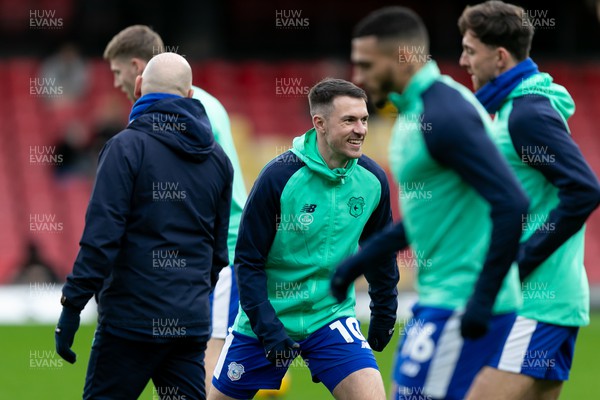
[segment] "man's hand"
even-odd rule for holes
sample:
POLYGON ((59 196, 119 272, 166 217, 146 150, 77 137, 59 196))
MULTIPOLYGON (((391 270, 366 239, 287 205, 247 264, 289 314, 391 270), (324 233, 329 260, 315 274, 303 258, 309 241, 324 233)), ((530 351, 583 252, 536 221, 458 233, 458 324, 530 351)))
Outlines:
POLYGON ((80 311, 72 307, 64 306, 55 331, 55 339, 56 351, 63 359, 72 364, 76 362, 76 354, 71 349, 74 339, 75 334, 79 327, 80 321, 80 311))
POLYGON ((393 335, 395 326, 395 320, 390 319, 386 320, 372 317, 370 323, 368 331, 368 342, 372 350, 380 352, 385 348, 390 341, 393 335))
POLYGON ((297 357, 300 353, 300 345, 288 337, 282 341, 276 344, 269 349, 265 348, 266 357, 268 361, 277 366, 285 366, 287 361, 288 362, 292 360, 297 357))
POLYGON ((467 304, 465 311, 461 319, 461 334, 464 339, 476 339, 482 337, 488 332, 490 321, 492 314, 491 307, 487 307, 470 300, 467 304))
POLYGON ((338 303, 342 302, 347 299, 348 294, 348 290, 351 282, 349 282, 345 279, 343 277, 340 272, 342 271, 339 267, 336 272, 333 276, 330 283, 330 288, 332 296, 336 299, 338 303))

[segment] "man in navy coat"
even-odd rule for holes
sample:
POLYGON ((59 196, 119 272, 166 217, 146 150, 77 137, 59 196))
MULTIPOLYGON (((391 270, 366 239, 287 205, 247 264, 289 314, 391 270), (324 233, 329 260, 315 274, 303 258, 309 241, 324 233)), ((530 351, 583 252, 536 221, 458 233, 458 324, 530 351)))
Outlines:
POLYGON ((200 102, 193 98, 191 69, 185 58, 173 53, 163 53, 152 58, 141 76, 137 76, 135 88, 138 99, 133 106, 128 127, 109 141, 100 153, 96 180, 86 215, 86 223, 73 271, 67 278, 61 301, 63 309, 55 334, 57 353, 70 363, 76 362, 76 355, 70 348, 79 325, 79 314, 93 295, 97 296, 99 317, 84 389, 84 398, 137 399, 151 378, 158 396, 169 395, 189 399, 205 399, 204 376, 204 352, 210 333, 210 314, 209 295, 222 268, 229 265, 227 240, 233 173, 232 165, 220 146, 215 142, 205 110, 200 102))

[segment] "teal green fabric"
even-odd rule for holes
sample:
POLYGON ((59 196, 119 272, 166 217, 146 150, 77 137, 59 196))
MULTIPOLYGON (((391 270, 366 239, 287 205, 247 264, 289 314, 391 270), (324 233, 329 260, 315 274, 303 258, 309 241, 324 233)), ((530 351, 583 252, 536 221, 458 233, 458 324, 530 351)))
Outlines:
MULTIPOLYGON (((288 334, 293 340, 301 340, 333 320, 345 316, 355 316, 355 298, 353 285, 350 290, 349 298, 340 304, 330 295, 330 279, 336 267, 343 259, 357 251, 359 239, 366 223, 379 204, 381 196, 381 184, 376 176, 353 160, 344 168, 330 169, 319 153, 316 142, 316 131, 312 129, 302 136, 294 139, 292 152, 306 164, 293 174, 281 193, 281 220, 265 264, 268 283, 269 299, 288 334), (300 211, 306 203, 317 204, 314 212, 302 223, 297 223, 300 211), (352 212, 352 199, 361 197, 365 200, 359 216, 352 212)), ((245 314, 241 308, 233 328, 243 334, 256 337, 245 314)))
MULTIPOLYGON (((548 323, 566 326, 583 326, 589 324, 589 286, 584 266, 584 227, 567 241, 532 273, 522 284, 523 296, 523 306, 518 315, 548 323)), ((530 200, 530 208, 523 224, 524 231, 521 241, 525 241, 543 224, 551 210, 558 205, 558 189, 547 180, 542 173, 524 163, 514 147, 509 130, 509 118, 513 108, 513 99, 530 95, 538 95, 547 97, 553 107, 563 119, 568 130, 567 120, 575 112, 575 104, 565 88, 552 82, 551 76, 545 73, 539 73, 525 80, 511 92, 495 116, 493 125, 496 142, 520 181, 530 200)))
MULTIPOLYGON (((430 61, 413 76, 402 94, 393 93, 388 97, 399 110, 399 116, 394 126, 390 147, 390 166, 401 187, 400 201, 407 237, 418 262, 416 286, 420 305, 453 309, 463 308, 472 293, 476 281, 483 267, 491 236, 490 205, 453 170, 438 163, 429 153, 424 138, 429 128, 421 123, 424 110, 422 95, 433 83, 440 81, 455 89, 478 110, 487 130, 491 132, 491 122, 486 112, 471 92, 448 77, 442 76, 435 62, 430 61)), ((518 275, 516 263, 511 268, 496 299, 493 311, 499 313, 517 310, 521 303, 518 275)), ((450 125, 454 116, 450 115, 448 119, 450 125)))
POLYGON ((234 171, 234 177, 232 191, 231 210, 228 237, 229 261, 233 265, 235 249, 242 212, 247 198, 247 192, 245 186, 244 180, 234 142, 232 135, 229 117, 225 109, 217 99, 205 91, 195 86, 191 86, 194 92, 193 97, 201 102, 205 108, 208 117, 211 124, 213 133, 216 141, 223 149, 231 161, 234 171))

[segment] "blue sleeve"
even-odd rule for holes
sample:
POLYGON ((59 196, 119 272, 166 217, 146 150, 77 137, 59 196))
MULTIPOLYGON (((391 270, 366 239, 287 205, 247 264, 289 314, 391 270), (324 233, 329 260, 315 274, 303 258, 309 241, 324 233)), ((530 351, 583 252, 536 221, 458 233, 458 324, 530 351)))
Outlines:
POLYGON ((290 177, 302 166, 301 162, 293 163, 289 162, 290 158, 295 157, 290 151, 281 155, 287 157, 288 162, 280 162, 278 158, 268 164, 257 179, 252 189, 242 214, 235 254, 235 268, 237 275, 241 307, 248 317, 252 328, 254 332, 265 347, 270 347, 282 341, 288 337, 284 327, 277 315, 268 298, 267 279, 264 267, 276 233, 276 222, 281 213, 280 198, 282 192, 290 177))
MULTIPOLYGON (((363 271, 369 285, 368 293, 371 299, 370 305, 371 313, 371 318, 386 319, 396 321, 398 303, 397 298, 397 286, 399 279, 399 273, 396 258, 396 251, 390 250, 370 259, 369 267, 363 271)), ((364 166, 372 172, 378 179, 381 185, 381 194, 379 203, 367 222, 359 240, 361 247, 370 237, 374 237, 376 233, 382 231, 393 222, 390 200, 390 192, 388 180, 383 170, 367 157, 363 157, 360 162, 366 162, 364 166)))
POLYGON ((221 194, 218 205, 217 213, 215 221, 215 232, 214 237, 215 243, 213 251, 213 256, 211 274, 212 279, 211 284, 213 288, 217 281, 219 272, 230 263, 229 257, 228 240, 229 223, 231 210, 232 196, 233 168, 224 152, 222 157, 225 159, 227 167, 227 178, 225 186, 221 194))
POLYGON ((542 173, 547 180, 558 189, 559 204, 550 213, 545 225, 554 227, 552 232, 537 230, 521 247, 518 260, 522 279, 528 275, 573 235, 580 230, 588 217, 600 203, 600 183, 570 135, 564 122, 558 113, 552 106, 548 98, 541 96, 529 96, 513 101, 513 110, 509 118, 508 126, 514 148, 523 162, 542 173), (545 157, 543 161, 539 158, 542 153, 545 157))
POLYGON ((504 279, 517 255, 521 232, 521 217, 527 212, 529 201, 509 166, 487 134, 481 117, 473 105, 457 94, 457 98, 447 98, 441 97, 430 99, 425 98, 426 103, 424 119, 432 129, 422 134, 431 156, 441 164, 455 171, 466 183, 474 188, 491 206, 490 214, 492 222, 491 240, 481 273, 476 283, 472 299, 480 305, 491 309, 504 279), (436 111, 436 106, 453 108, 436 111))
POLYGON ((100 154, 96 179, 86 214, 85 228, 80 243, 80 249, 75 262, 72 273, 67 277, 67 282, 63 288, 63 294, 74 307, 82 310, 93 295, 100 291, 106 278, 109 276, 120 249, 120 244, 126 228, 126 222, 130 213, 130 206, 134 182, 139 163, 138 155, 131 142, 126 140, 120 135, 107 142, 100 154))

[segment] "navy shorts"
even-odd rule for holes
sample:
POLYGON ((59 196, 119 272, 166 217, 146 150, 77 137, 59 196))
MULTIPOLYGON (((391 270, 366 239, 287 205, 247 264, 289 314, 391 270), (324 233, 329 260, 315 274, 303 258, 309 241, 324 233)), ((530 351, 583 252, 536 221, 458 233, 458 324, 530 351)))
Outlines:
POLYGON ((574 353, 575 343, 579 328, 554 325, 519 316, 516 320, 504 345, 497 353, 489 365, 500 370, 527 375, 537 379, 564 381, 568 380, 574 353))
POLYGON ((475 377, 482 367, 486 366, 504 343, 516 318, 516 313, 499 314, 492 318, 489 332, 484 336, 476 340, 463 339, 460 332, 460 319, 463 312, 440 308, 420 306, 416 304, 413 308, 413 316, 406 324, 401 334, 404 335, 397 353, 394 369, 395 390, 392 398, 405 400, 420 399, 463 399, 475 377))
POLYGON ((300 342, 300 357, 275 366, 266 359, 263 345, 255 338, 233 331, 227 336, 225 344, 216 366, 212 382, 213 386, 227 396, 238 399, 252 399, 259 389, 279 389, 282 380, 288 368, 309 368, 314 382, 322 382, 332 392, 341 381, 352 373, 365 368, 378 369, 372 350, 360 330, 359 322, 354 317, 343 317, 321 328, 300 342))

